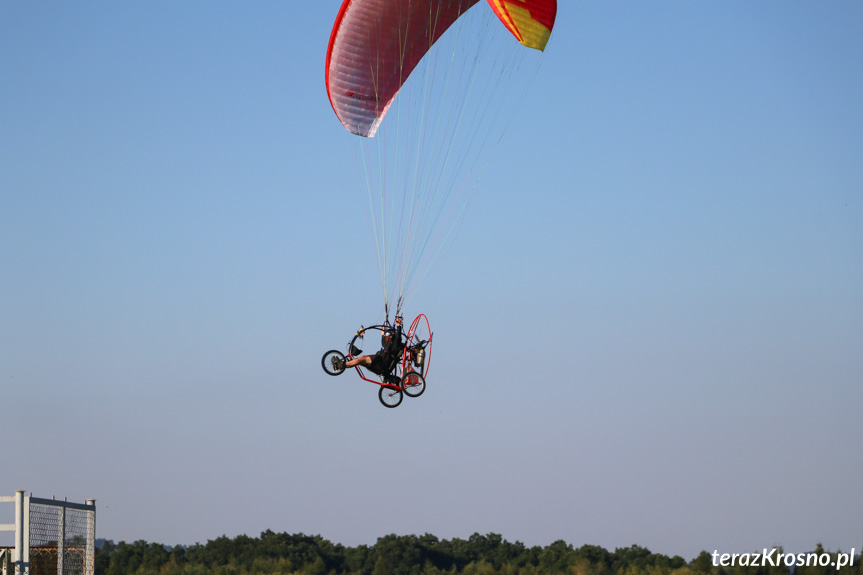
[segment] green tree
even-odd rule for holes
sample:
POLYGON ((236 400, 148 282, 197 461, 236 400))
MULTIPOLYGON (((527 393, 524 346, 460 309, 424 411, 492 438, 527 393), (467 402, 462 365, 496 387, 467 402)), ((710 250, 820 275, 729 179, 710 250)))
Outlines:
POLYGON ((376 557, 373 575, 419 575, 426 558, 423 548, 419 544, 418 538, 414 536, 403 536, 389 535, 378 539, 374 549, 376 557))
POLYGON ((568 570, 570 566, 574 565, 578 557, 571 546, 562 540, 556 540, 548 546, 540 553, 539 560, 539 567, 542 572, 561 573, 568 570))
POLYGON ((306 565, 300 572, 303 575, 327 575, 327 568, 323 559, 319 555, 313 562, 306 565))
POLYGON ((711 555, 706 550, 702 550, 699 555, 690 562, 690 568, 694 571, 700 573, 710 573, 713 569, 713 560, 711 555))

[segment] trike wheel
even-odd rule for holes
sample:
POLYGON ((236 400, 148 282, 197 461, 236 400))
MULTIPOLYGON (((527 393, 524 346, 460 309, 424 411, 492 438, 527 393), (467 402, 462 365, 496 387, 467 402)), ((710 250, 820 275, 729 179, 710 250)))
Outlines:
POLYGON ((426 385, 423 376, 417 372, 411 371, 405 375, 402 381, 402 386, 406 395, 410 397, 419 397, 425 391, 426 385))
POLYGON ((399 406, 403 399, 403 393, 401 389, 395 389, 385 386, 381 386, 379 390, 379 400, 385 407, 392 408, 399 406))
POLYGON ((339 375, 345 371, 345 356, 340 351, 334 350, 330 350, 323 355, 322 360, 322 366, 325 372, 331 376, 335 376, 339 375))

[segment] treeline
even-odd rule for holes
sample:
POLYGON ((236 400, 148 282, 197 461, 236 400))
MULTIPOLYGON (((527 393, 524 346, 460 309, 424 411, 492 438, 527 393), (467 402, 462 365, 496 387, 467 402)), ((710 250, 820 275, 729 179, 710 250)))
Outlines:
MULTIPOLYGON (((705 551, 689 562, 679 556, 669 557, 636 545, 609 551, 596 545, 586 545, 576 548, 561 540, 544 547, 509 542, 497 534, 474 534, 468 539, 443 540, 431 535, 386 536, 378 539, 376 544, 351 547, 335 544, 316 535, 277 533, 267 530, 257 538, 242 535, 232 539, 224 537, 188 547, 173 547, 142 541, 127 543, 105 542, 95 553, 95 575, 432 575, 453 574, 476 575, 545 575, 557 574, 580 575, 782 575, 863 575, 859 555, 840 568, 832 565, 785 566, 781 556, 773 556, 762 566, 714 565, 719 559, 705 551)), ((823 554, 820 543, 813 552, 823 554)))

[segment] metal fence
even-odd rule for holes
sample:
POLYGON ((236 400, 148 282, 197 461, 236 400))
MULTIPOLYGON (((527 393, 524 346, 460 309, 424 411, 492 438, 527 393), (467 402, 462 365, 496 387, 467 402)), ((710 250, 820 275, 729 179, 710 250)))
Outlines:
POLYGON ((0 502, 14 502, 16 524, 0 525, 0 530, 15 531, 15 549, 0 550, 0 575, 94 575, 95 533, 95 500, 88 500, 83 504, 26 496, 23 491, 18 491, 14 497, 0 497, 0 502))

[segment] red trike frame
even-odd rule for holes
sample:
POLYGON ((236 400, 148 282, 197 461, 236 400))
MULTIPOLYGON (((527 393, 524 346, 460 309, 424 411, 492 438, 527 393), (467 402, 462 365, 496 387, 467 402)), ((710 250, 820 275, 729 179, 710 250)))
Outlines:
MULTIPOLYGON (((425 353, 425 359, 419 373, 424 379, 428 372, 431 353, 432 335, 428 319, 424 314, 420 314, 413 321, 407 333, 402 335, 405 339, 405 344, 396 374, 401 379, 409 371, 414 371, 413 364, 415 353, 411 347, 421 342, 417 337, 417 331, 424 326, 429 337, 425 353)), ((351 352, 358 337, 363 340, 366 331, 373 330, 378 330, 382 331, 391 327, 386 325, 378 325, 360 329, 348 345, 346 357, 349 361, 356 358, 351 352)), ((372 379, 366 376, 364 370, 359 366, 355 366, 357 373, 363 380, 394 390, 401 390, 401 384, 388 383, 383 380, 384 376, 376 376, 380 379, 372 379)))

